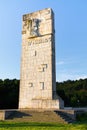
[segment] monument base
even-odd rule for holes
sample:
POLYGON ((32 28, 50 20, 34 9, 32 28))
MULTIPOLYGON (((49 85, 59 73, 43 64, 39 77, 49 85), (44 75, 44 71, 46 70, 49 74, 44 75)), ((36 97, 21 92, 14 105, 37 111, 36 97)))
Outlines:
POLYGON ((19 109, 63 109, 64 107, 64 102, 59 96, 59 99, 52 99, 54 100, 48 99, 32 99, 31 102, 27 102, 27 104, 23 102, 23 104, 20 104, 19 109))

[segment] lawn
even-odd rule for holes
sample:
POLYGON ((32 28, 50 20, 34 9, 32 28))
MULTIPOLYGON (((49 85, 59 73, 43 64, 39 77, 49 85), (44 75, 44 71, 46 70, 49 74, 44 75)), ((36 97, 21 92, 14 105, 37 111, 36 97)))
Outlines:
POLYGON ((87 130, 87 121, 83 122, 80 121, 80 122, 72 124, 60 124, 56 123, 58 124, 54 123, 28 123, 30 122, 26 123, 16 122, 3 121, 1 122, 0 123, 0 130, 87 130))

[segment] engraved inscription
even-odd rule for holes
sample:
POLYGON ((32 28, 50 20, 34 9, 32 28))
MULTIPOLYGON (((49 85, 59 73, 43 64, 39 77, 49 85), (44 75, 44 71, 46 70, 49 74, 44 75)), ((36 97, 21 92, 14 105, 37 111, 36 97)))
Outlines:
POLYGON ((51 42, 51 38, 50 37, 46 39, 34 40, 29 40, 28 45, 30 46, 31 45, 44 43, 50 42, 49 43, 51 42))

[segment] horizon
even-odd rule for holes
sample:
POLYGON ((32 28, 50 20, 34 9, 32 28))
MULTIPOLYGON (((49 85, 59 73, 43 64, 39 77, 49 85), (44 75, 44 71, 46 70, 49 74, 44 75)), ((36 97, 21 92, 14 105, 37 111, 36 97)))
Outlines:
MULTIPOLYGON (((70 81, 75 81, 86 80, 87 78, 83 78, 85 79, 77 79, 71 80, 73 79, 68 79, 64 81, 56 81, 56 83, 59 82, 57 83, 62 83, 70 81)), ((20 82, 20 79, 15 78, 11 79, 8 78, 4 79, 0 79, 0 80, 4 81, 5 80, 19 80, 20 82)))

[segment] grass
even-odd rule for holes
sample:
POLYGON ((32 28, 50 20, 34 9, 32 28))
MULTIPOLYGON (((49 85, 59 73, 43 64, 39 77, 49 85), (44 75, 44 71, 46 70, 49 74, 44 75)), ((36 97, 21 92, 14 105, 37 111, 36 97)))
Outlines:
POLYGON ((87 121, 85 122, 80 122, 73 124, 65 124, 51 123, 28 123, 30 122, 26 123, 12 122, 11 122, 4 121, 0 122, 0 130, 87 130, 87 121))

